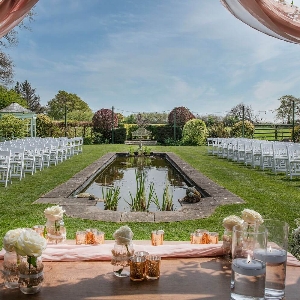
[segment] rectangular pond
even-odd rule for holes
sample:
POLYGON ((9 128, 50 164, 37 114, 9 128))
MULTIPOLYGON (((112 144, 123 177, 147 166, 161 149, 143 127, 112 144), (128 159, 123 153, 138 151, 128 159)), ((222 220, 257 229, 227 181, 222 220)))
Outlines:
MULTIPOLYGON (((132 211, 132 198, 135 198, 142 184, 138 184, 137 179, 142 174, 144 182, 144 195, 147 203, 149 199, 151 184, 153 197, 159 204, 151 201, 147 210, 152 211, 162 210, 163 200, 168 196, 172 201, 172 210, 178 210, 182 207, 178 199, 183 199, 186 195, 187 188, 191 186, 177 170, 170 163, 164 156, 132 156, 118 155, 116 159, 97 175, 82 192, 92 194, 98 199, 103 199, 109 190, 119 189, 119 196, 120 198, 118 202, 117 211, 132 211)), ((104 201, 98 201, 97 206, 105 210, 104 201)))

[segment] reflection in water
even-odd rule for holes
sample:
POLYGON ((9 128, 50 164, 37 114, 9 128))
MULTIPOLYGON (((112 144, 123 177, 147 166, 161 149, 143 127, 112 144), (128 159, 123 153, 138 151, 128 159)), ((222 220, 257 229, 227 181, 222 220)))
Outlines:
MULTIPOLYGON (((169 192, 173 199, 173 210, 178 210, 181 206, 177 199, 185 198, 187 184, 183 178, 171 164, 164 158, 156 156, 155 157, 143 156, 134 156, 132 157, 118 157, 86 188, 84 192, 92 194, 97 198, 103 199, 102 190, 104 191, 109 188, 116 187, 120 188, 120 198, 117 211, 130 211, 130 206, 131 200, 130 193, 133 197, 136 195, 137 187, 136 175, 142 172, 145 177, 145 192, 148 197, 150 185, 154 183, 154 189, 158 199, 161 203, 165 188, 169 185, 169 192)), ((150 203, 149 211, 156 211, 157 207, 154 203, 150 203)), ((104 202, 98 202, 97 206, 104 209, 104 202)))

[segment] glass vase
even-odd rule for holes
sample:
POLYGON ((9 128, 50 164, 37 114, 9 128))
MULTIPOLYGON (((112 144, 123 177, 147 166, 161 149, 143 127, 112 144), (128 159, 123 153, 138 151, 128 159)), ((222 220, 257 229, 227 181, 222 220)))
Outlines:
POLYGON ((225 258, 229 259, 230 260, 232 256, 232 252, 231 254, 232 248, 232 231, 225 229, 223 234, 222 239, 223 242, 222 247, 225 258))
POLYGON ((112 256, 111 263, 113 266, 113 272, 115 276, 120 277, 128 277, 130 274, 129 270, 130 262, 130 258, 133 254, 134 252, 132 243, 127 244, 125 245, 121 244, 117 244, 115 241, 114 247, 112 250, 112 256))
POLYGON ((3 279, 5 287, 12 289, 20 287, 19 286, 19 276, 18 265, 20 262, 20 256, 14 251, 6 251, 4 255, 3 266, 3 279))
POLYGON ((34 294, 38 292, 41 288, 44 279, 43 270, 44 266, 43 265, 41 256, 37 257, 33 257, 26 256, 22 257, 21 256, 21 261, 18 267, 19 269, 19 286, 22 293, 27 294, 34 294))
POLYGON ((66 229, 63 220, 56 220, 54 221, 47 219, 46 226, 45 224, 46 230, 46 238, 48 243, 57 244, 62 243, 66 241, 66 229))

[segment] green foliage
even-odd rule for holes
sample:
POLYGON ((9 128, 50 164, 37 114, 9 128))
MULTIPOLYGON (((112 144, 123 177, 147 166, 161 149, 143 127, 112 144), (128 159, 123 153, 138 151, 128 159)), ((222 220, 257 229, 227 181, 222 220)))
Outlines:
POLYGON ((280 105, 276 110, 276 117, 283 122, 289 123, 290 125, 293 119, 293 106, 294 104, 295 118, 297 115, 299 119, 300 115, 300 99, 293 97, 295 96, 289 95, 284 95, 286 96, 282 96, 279 100, 280 101, 280 105))
POLYGON ((102 194, 104 201, 104 209, 107 210, 111 210, 116 211, 117 209, 118 203, 121 197, 119 196, 120 194, 120 187, 115 187, 111 188, 107 187, 104 189, 102 186, 102 194))
POLYGON ((124 144, 126 139, 126 128, 122 127, 123 128, 118 128, 114 129, 114 143, 119 144, 124 144))
POLYGON ((209 127, 208 128, 208 136, 211 137, 225 137, 223 138, 229 137, 229 131, 228 129, 223 122, 219 122, 215 123, 209 127))
MULTIPOLYGON (((244 137, 248 138, 252 138, 254 134, 255 127, 254 127, 253 123, 252 123, 248 121, 244 121, 244 133, 244 137)), ((241 137, 243 136, 242 131, 243 133, 243 122, 241 121, 240 121, 233 126, 231 130, 231 136, 234 137, 241 137)))
POLYGON ((67 120, 76 121, 85 121, 90 122, 92 121, 93 113, 91 110, 81 111, 83 110, 76 110, 69 112, 67 115, 67 120))
POLYGON ((182 134, 183 135, 182 139, 182 143, 185 145, 192 145, 196 146, 205 145, 208 134, 208 132, 205 124, 204 121, 198 119, 195 119, 188 121, 184 126, 182 134))
POLYGON ((163 193, 163 197, 161 205, 160 206, 159 200, 156 194, 154 192, 154 196, 152 201, 156 206, 158 210, 163 211, 173 211, 173 194, 170 193, 170 188, 168 184, 166 184, 166 186, 164 189, 163 193))
POLYGON ((47 115, 43 114, 39 114, 37 115, 36 124, 36 133, 38 137, 49 137, 53 131, 55 127, 55 126, 51 119, 47 115))
POLYGON ((86 145, 92 145, 93 143, 93 138, 91 137, 84 137, 83 140, 83 144, 86 145))
POLYGON ((190 110, 185 107, 176 107, 169 113, 168 118, 168 123, 170 126, 174 126, 175 123, 176 125, 177 126, 182 127, 190 120, 195 119, 195 117, 190 111, 190 110))
MULTIPOLYGON (((169 125, 161 125, 163 126, 158 126, 157 125, 156 130, 154 133, 153 139, 157 141, 159 144, 166 145, 166 144, 169 140, 173 140, 174 142, 174 127, 169 125)), ((176 127, 176 139, 177 141, 181 140, 182 136, 182 130, 180 127, 176 127)))
POLYGON ((296 125, 298 126, 295 126, 294 131, 294 135, 293 137, 291 133, 291 139, 298 143, 300 142, 300 125, 296 125))
POLYGON ((0 120, 0 134, 1 136, 9 139, 26 137, 28 133, 28 120, 23 120, 18 118, 11 114, 6 114, 5 116, 4 114, 0 120))
POLYGON ((26 102, 18 93, 11 89, 12 90, 9 90, 3 86, 0 85, 0 109, 2 109, 8 106, 13 103, 17 103, 26 108, 27 108, 27 104, 26 102))
POLYGON ((87 103, 85 102, 79 97, 76 94, 68 93, 64 91, 60 90, 56 96, 51 100, 47 103, 47 114, 52 118, 55 120, 63 120, 65 116, 65 111, 67 114, 67 119, 69 113, 76 111, 86 112, 87 114, 91 112, 91 111, 87 103))

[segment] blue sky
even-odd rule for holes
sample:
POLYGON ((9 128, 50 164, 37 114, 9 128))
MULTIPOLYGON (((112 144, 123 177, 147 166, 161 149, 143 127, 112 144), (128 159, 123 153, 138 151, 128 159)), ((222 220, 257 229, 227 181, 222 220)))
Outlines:
POLYGON ((41 104, 45 105, 61 90, 78 95, 94 112, 102 108, 115 107, 115 111, 126 115, 139 112, 168 112, 175 107, 184 106, 199 115, 213 114, 223 116, 233 107, 242 102, 246 105, 250 105, 254 111, 263 121, 272 120, 275 115, 272 111, 279 106, 279 98, 284 95, 300 96, 300 45, 292 44, 270 37, 251 28, 235 18, 226 10, 218 0, 75 0, 40 0, 35 7, 36 15, 35 20, 31 25, 32 31, 19 31, 19 45, 6 51, 15 62, 15 81, 23 82, 27 79, 41 99, 41 104))

